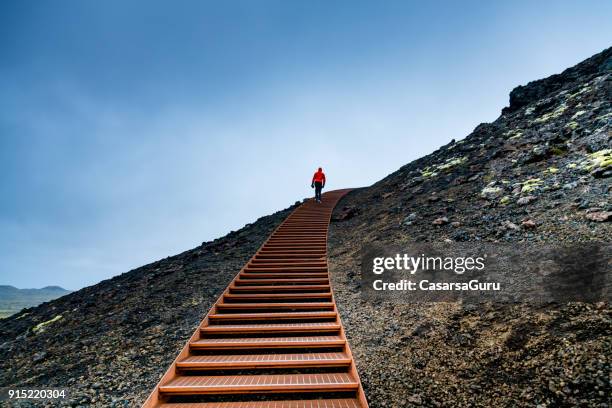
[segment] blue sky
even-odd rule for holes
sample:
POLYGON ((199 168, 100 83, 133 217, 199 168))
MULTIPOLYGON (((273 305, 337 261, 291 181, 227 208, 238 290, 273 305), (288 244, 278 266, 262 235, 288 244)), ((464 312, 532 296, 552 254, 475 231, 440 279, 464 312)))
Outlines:
POLYGON ((15 0, 0 4, 0 283, 23 287, 62 286, 75 290, 141 265, 193 247, 310 195, 309 178, 319 164, 327 171, 329 189, 369 185, 412 160, 430 152, 451 139, 465 137, 478 123, 495 120, 514 86, 558 72, 612 45, 612 2, 606 1, 429 1, 223 1, 110 1, 76 0, 28 2, 15 0))

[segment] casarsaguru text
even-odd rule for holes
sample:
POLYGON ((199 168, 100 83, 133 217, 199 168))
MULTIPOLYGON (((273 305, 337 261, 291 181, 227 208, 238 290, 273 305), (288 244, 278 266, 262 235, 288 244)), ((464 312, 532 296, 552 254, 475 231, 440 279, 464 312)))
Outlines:
POLYGON ((471 280, 468 282, 431 282, 427 280, 421 280, 417 282, 409 280, 402 280, 395 282, 386 282, 382 280, 375 280, 373 283, 374 290, 379 291, 414 291, 418 290, 427 291, 497 291, 501 290, 501 285, 497 282, 481 282, 477 280, 471 280))

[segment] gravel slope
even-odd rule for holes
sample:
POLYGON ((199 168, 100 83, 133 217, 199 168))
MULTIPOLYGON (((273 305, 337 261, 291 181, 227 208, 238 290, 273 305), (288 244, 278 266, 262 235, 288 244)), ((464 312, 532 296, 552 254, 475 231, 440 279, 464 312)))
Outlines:
MULTIPOLYGON (((204 243, 195 249, 144 266, 31 309, 27 309, 9 318, 0 320, 0 387, 68 387, 72 393, 64 405, 100 407, 139 407, 195 329, 202 318, 233 277, 273 230, 292 211, 290 207, 213 241, 204 243)), ((50 402, 47 406, 58 405, 50 402)))
POLYGON ((456 406, 610 407, 610 357, 612 353, 612 318, 609 303, 544 305, 466 305, 451 303, 401 305, 364 301, 359 292, 360 250, 367 243, 399 245, 412 242, 545 242, 607 240, 612 236, 612 205, 610 201, 612 166, 610 158, 612 114, 612 49, 608 49, 564 73, 517 88, 510 95, 511 104, 494 123, 481 124, 465 140, 450 143, 431 154, 407 165, 371 187, 351 192, 337 207, 330 233, 330 264, 334 290, 346 330, 371 407, 456 406))

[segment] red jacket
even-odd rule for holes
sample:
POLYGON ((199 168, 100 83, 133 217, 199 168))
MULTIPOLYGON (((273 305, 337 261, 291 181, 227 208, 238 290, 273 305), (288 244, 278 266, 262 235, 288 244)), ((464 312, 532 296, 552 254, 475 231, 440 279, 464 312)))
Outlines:
POLYGON ((316 172, 315 172, 312 179, 312 183, 319 182, 320 182, 323 184, 325 184, 325 173, 324 175, 323 171, 318 171, 316 172))

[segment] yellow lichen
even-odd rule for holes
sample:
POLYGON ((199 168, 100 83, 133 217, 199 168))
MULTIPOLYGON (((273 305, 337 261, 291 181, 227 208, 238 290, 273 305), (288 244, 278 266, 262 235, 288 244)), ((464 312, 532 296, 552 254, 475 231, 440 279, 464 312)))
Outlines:
POLYGON ((421 176, 425 178, 433 177, 437 175, 437 173, 433 171, 430 167, 426 167, 425 169, 421 170, 421 176))
POLYGON ((534 123, 542 123, 560 116, 564 113, 567 108, 566 104, 561 104, 559 107, 552 112, 545 114, 538 118, 534 120, 534 123))
POLYGON ((463 164, 467 162, 467 157, 454 157, 456 158, 451 158, 447 160, 441 164, 437 164, 432 166, 429 166, 421 170, 421 176, 425 178, 436 177, 440 171, 446 172, 455 167, 459 165, 463 164))
POLYGON ((481 195, 482 197, 493 196, 497 195, 503 190, 499 187, 486 187, 481 190, 481 195))
POLYGON ((528 193, 533 191, 537 188, 542 184, 542 180, 538 178, 533 178, 535 179, 531 179, 524 181, 526 182, 521 183, 521 193, 528 193))
POLYGON ((612 166, 612 149, 605 149, 592 153, 587 156, 587 160, 583 161, 580 167, 585 170, 590 171, 596 168, 606 168, 612 166))
POLYGON ((574 121, 568 123, 564 126, 570 128, 571 130, 575 130, 578 126, 578 123, 574 121))
POLYGON ((45 330, 46 326, 47 326, 53 323, 62 319, 62 315, 58 315, 53 318, 47 321, 40 323, 31 330, 35 333, 41 332, 45 330))
POLYGON ((612 118, 612 112, 610 112, 604 115, 599 116, 595 118, 595 121, 602 120, 606 120, 612 118))
POLYGON ((516 130, 511 130, 504 133, 504 137, 505 136, 510 140, 514 140, 520 138, 523 134, 522 130, 514 129, 516 130))
POLYGON ((546 174, 554 174, 559 172, 559 169, 555 167, 549 167, 543 172, 546 174))
POLYGON ((573 120, 586 113, 586 111, 582 110, 581 110, 577 112, 570 118, 573 120))
POLYGON ((510 198, 509 196, 505 196, 500 200, 500 204, 503 205, 505 205, 509 203, 510 202, 510 198))
POLYGON ((459 158, 453 158, 449 159, 444 163, 440 165, 437 166, 437 170, 441 170, 443 171, 448 170, 458 165, 464 164, 467 161, 467 157, 463 157, 459 158))
POLYGON ((573 94, 571 94, 566 98, 568 99, 572 99, 579 95, 580 95, 587 92, 591 89, 590 86, 585 86, 578 91, 573 94))
POLYGON ((612 149, 604 149, 597 152, 590 154, 589 156, 595 166, 603 168, 612 165, 612 149))

